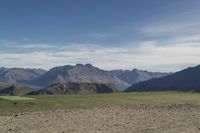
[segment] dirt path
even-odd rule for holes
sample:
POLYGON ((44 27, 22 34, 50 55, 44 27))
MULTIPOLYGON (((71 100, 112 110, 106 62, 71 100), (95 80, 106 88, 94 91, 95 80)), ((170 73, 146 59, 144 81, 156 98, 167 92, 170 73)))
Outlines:
POLYGON ((141 106, 135 107, 117 107, 85 109, 71 109, 52 111, 45 112, 25 113, 13 116, 0 116, 0 132, 3 133, 53 133, 195 133, 200 132, 200 108, 195 106, 187 105, 174 105, 172 106, 165 106, 145 107, 141 106))

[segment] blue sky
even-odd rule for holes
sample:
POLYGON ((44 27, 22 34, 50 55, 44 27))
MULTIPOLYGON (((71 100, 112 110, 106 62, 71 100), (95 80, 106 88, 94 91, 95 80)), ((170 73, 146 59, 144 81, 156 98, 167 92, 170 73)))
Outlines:
POLYGON ((22 67, 41 68, 48 69, 55 66, 68 64, 85 63, 90 63, 94 65, 108 70, 115 69, 131 69, 135 68, 153 71, 175 71, 180 70, 189 66, 200 64, 200 0, 15 0, 0 0, 0 58, 1 62, 0 66, 9 67, 22 67))

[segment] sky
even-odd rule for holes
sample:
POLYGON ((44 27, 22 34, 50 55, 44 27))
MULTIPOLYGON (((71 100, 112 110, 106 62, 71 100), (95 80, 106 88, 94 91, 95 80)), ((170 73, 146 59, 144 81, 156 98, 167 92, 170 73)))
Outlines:
POLYGON ((0 66, 7 67, 42 68, 47 70, 53 67, 64 65, 71 65, 79 63, 89 63, 106 70, 119 69, 128 69, 130 70, 134 68, 151 71, 170 72, 174 72, 191 66, 200 65, 200 0, 14 0, 0 0, 0 66))

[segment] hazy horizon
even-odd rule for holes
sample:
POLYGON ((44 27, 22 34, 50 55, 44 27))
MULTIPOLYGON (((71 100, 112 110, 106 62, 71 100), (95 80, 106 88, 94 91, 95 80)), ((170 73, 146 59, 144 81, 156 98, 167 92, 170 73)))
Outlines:
POLYGON ((146 70, 156 72, 175 72, 191 66, 195 66, 200 64, 200 8, 200 0, 170 0, 166 1, 162 0, 98 0, 57 0, 46 0, 40 1, 28 0, 30 1, 22 0, 15 1, 9 0, 0 0, 0 58, 1 62, 0 66, 4 67, 41 68, 47 70, 56 66, 80 64, 84 64, 89 63, 104 70, 125 69, 130 70, 134 68, 141 70, 146 70))

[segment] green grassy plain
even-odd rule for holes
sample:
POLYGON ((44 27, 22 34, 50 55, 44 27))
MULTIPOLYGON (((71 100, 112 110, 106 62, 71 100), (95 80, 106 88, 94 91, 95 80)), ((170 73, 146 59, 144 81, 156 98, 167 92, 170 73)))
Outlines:
POLYGON ((166 104, 182 104, 186 103, 191 104, 200 105, 200 93, 190 93, 170 92, 143 92, 139 93, 121 93, 105 94, 101 94, 79 95, 65 95, 31 96, 27 96, 23 97, 15 96, 0 96, 0 115, 10 115, 23 112, 41 111, 44 110, 52 110, 70 108, 91 108, 96 107, 119 106, 130 106, 139 105, 143 104, 149 106, 153 105, 166 104))
POLYGON ((35 98, 27 97, 13 96, 0 96, 0 101, 3 100, 16 101, 23 100, 21 101, 31 100, 35 100, 35 98))

